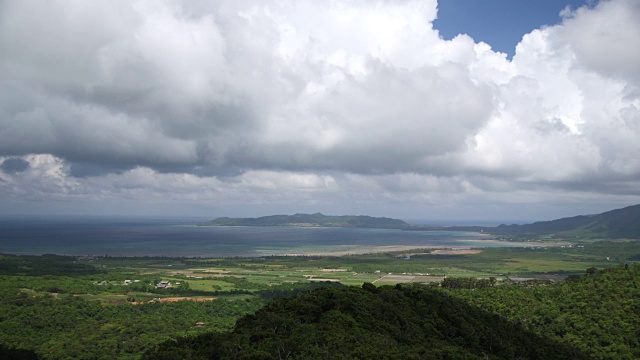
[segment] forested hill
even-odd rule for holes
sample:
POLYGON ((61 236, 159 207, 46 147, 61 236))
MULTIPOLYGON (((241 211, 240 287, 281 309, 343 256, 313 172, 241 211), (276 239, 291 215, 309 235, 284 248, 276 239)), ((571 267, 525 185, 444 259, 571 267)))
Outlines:
POLYGON ((329 216, 318 213, 313 214, 275 215, 255 218, 236 218, 222 217, 199 225, 206 226, 267 226, 332 227, 371 228, 387 228, 400 229, 410 227, 407 223, 401 220, 384 217, 358 216, 329 216))
POLYGON ((554 235, 562 237, 615 238, 640 238, 640 205, 636 205, 610 211, 595 215, 585 215, 559 219, 550 221, 544 221, 523 225, 501 225, 492 229, 488 227, 486 231, 497 234, 524 235, 529 236, 554 235))
POLYGON ((145 355, 144 359, 384 359, 640 359, 640 313, 637 300, 640 295, 640 265, 619 267, 600 271, 591 268, 588 275, 560 284, 530 288, 516 285, 449 290, 407 284, 380 287, 365 283, 362 287, 323 288, 292 297, 276 299, 253 315, 246 316, 238 321, 234 330, 226 333, 212 333, 165 342, 145 355))

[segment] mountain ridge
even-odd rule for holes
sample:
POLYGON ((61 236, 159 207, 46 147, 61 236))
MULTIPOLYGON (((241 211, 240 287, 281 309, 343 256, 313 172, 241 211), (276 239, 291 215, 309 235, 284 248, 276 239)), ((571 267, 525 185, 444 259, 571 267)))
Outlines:
POLYGON ((574 216, 547 221, 541 221, 530 224, 518 225, 500 225, 494 228, 493 234, 506 234, 522 236, 544 236, 553 235, 557 237, 562 237, 573 238, 577 237, 598 238, 640 238, 640 205, 633 205, 628 207, 607 211, 599 214, 574 216))

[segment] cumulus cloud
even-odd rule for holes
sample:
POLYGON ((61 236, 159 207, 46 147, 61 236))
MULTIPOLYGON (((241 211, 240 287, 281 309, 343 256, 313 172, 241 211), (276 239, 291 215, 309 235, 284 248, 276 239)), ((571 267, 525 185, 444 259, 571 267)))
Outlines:
POLYGON ((189 201, 214 201, 230 205, 247 203, 370 204, 468 204, 494 198, 504 202, 544 201, 566 191, 583 201, 586 193, 604 197, 603 203, 636 202, 640 167, 640 51, 635 44, 640 34, 640 4, 634 0, 601 1, 593 6, 564 10, 561 24, 537 29, 523 37, 512 60, 465 34, 445 41, 431 25, 437 16, 437 1, 215 1, 116 1, 99 3, 79 1, 0 2, 0 82, 0 184, 3 195, 15 201, 57 199, 169 199, 189 201))
POLYGON ((638 89, 637 73, 640 69, 636 47, 631 45, 640 26, 629 20, 640 16, 640 8, 636 1, 603 1, 593 7, 564 12, 565 19, 562 24, 533 31, 525 36, 518 46, 512 64, 515 69, 514 76, 507 82, 500 85, 497 90, 499 102, 486 126, 476 134, 469 148, 468 157, 482 172, 500 174, 507 173, 521 180, 566 186, 567 191, 579 185, 596 188, 601 192, 614 191, 613 181, 622 180, 636 183, 640 171, 635 154, 638 150, 638 120, 640 99, 638 89), (621 35, 620 23, 629 25, 621 35))

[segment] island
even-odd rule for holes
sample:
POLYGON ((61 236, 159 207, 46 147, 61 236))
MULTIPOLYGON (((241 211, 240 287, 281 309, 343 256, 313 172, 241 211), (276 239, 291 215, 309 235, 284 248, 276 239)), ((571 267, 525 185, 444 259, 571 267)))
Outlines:
POLYGON ((377 217, 358 215, 329 216, 318 212, 313 214, 273 215, 254 218, 239 218, 221 217, 205 223, 196 224, 200 226, 279 226, 302 227, 330 227, 395 229, 417 231, 452 231, 475 232, 512 238, 580 239, 603 239, 640 238, 640 205, 635 205, 609 211, 600 214, 582 215, 547 221, 541 221, 530 224, 517 224, 507 225, 503 224, 495 227, 477 226, 421 226, 409 224, 402 220, 385 217, 377 217))
POLYGON ((255 218, 239 218, 221 217, 205 223, 197 224, 200 226, 279 226, 302 227, 331 227, 354 228, 402 229, 410 228, 412 226, 401 220, 384 217, 375 217, 359 215, 328 216, 318 212, 313 214, 276 215, 266 216, 255 218))

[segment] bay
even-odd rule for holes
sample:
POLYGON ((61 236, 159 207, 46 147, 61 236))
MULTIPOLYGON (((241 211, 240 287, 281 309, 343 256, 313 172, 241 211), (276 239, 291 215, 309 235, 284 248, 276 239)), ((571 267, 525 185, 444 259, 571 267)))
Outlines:
POLYGON ((458 248, 531 246, 531 244, 496 241, 490 236, 478 233, 443 231, 408 231, 388 229, 322 228, 287 227, 234 227, 192 226, 209 219, 201 218, 119 218, 59 217, 39 218, 12 216, 0 217, 0 253, 30 255, 51 254, 68 255, 119 256, 211 257, 262 256, 274 255, 351 254, 419 248, 458 248))

